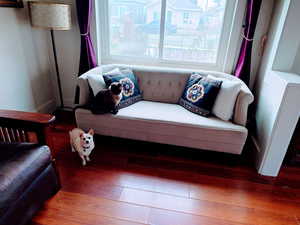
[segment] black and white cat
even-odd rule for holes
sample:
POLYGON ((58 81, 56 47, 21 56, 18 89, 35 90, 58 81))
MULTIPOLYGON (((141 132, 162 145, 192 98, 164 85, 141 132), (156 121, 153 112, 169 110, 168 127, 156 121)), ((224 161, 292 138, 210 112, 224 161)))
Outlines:
POLYGON ((123 91, 122 84, 119 82, 112 82, 108 89, 103 89, 97 93, 97 95, 93 98, 91 106, 91 110, 93 114, 103 114, 108 113, 117 114, 118 112, 118 104, 119 104, 122 97, 122 89, 123 91))

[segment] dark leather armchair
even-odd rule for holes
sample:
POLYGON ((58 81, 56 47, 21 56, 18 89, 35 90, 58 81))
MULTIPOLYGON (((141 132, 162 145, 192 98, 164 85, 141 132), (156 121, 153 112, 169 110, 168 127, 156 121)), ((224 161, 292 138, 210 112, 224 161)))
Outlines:
POLYGON ((50 115, 46 116, 44 114, 4 111, 0 111, 0 225, 23 225, 27 223, 46 200, 55 194, 60 188, 60 181, 56 169, 49 147, 45 145, 47 141, 47 137, 46 132, 49 125, 55 118, 50 115), (36 140, 41 143, 26 143, 32 134, 32 132, 36 132, 36 140))

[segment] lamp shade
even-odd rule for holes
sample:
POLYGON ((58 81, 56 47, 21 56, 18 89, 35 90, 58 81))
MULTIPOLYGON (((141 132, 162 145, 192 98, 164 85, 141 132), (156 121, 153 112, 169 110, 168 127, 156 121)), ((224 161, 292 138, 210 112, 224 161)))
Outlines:
POLYGON ((70 5, 61 3, 47 2, 34 1, 30 1, 29 3, 29 7, 31 18, 31 23, 33 27, 35 27, 56 30, 67 30, 71 29, 71 9, 70 5))

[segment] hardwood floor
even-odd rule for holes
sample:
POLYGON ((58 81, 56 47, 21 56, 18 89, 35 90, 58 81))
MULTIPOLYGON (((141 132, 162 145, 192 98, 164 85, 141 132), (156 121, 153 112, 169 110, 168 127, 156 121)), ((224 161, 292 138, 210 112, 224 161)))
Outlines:
POLYGON ((62 182, 62 190, 46 203, 40 212, 35 216, 30 224, 34 225, 139 225, 143 224, 164 225, 269 225, 300 225, 300 168, 292 167, 284 167, 277 179, 259 176, 252 165, 250 146, 242 156, 234 156, 226 154, 200 151, 171 146, 105 137, 96 137, 96 148, 91 156, 92 161, 85 167, 81 166, 79 157, 71 152, 68 142, 68 130, 75 126, 64 116, 50 132, 56 153, 56 158, 62 182))

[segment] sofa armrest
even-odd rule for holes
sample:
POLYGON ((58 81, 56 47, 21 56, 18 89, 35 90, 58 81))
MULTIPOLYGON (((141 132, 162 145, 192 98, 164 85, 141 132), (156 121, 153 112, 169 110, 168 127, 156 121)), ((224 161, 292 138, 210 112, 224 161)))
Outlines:
POLYGON ((254 97, 250 90, 249 89, 245 84, 243 84, 240 92, 237 98, 234 111, 233 122, 240 125, 245 126, 247 122, 247 118, 248 110, 249 105, 254 101, 254 97))
POLYGON ((0 142, 29 142, 30 140, 29 133, 35 133, 39 144, 48 144, 49 142, 46 137, 47 131, 51 123, 55 122, 55 116, 48 114, 37 113, 31 112, 27 112, 11 110, 0 110, 0 142))
POLYGON ((41 145, 47 145, 51 147, 53 146, 52 138, 49 134, 51 125, 55 120, 55 116, 50 114, 46 114, 31 112, 27 112, 11 110, 0 110, 0 142, 11 143, 17 143, 32 142, 37 143, 41 145))
POLYGON ((0 142, 0 161, 8 159, 15 155, 17 153, 27 151, 36 148, 40 147, 40 145, 39 144, 29 143, 14 143, 0 142))
POLYGON ((77 84, 78 84, 80 90, 79 95, 79 105, 84 105, 88 103, 90 95, 90 91, 87 76, 88 78, 87 74, 82 74, 84 75, 79 76, 77 80, 77 84))
POLYGON ((89 102, 90 96, 90 88, 88 82, 88 75, 91 74, 102 74, 103 71, 105 72, 111 70, 111 68, 114 68, 114 65, 111 65, 107 66, 99 66, 94 68, 90 70, 78 77, 77 82, 77 84, 80 90, 79 93, 79 105, 85 105, 89 102), (107 70, 103 70, 104 67, 107 70))
POLYGON ((86 105, 89 101, 91 95, 90 94, 90 89, 88 81, 88 75, 93 74, 98 74, 100 75, 104 73, 112 70, 118 67, 122 67, 127 68, 131 66, 119 64, 108 64, 110 65, 106 65, 98 66, 90 70, 78 77, 77 82, 77 84, 80 90, 79 91, 79 105, 86 105))

